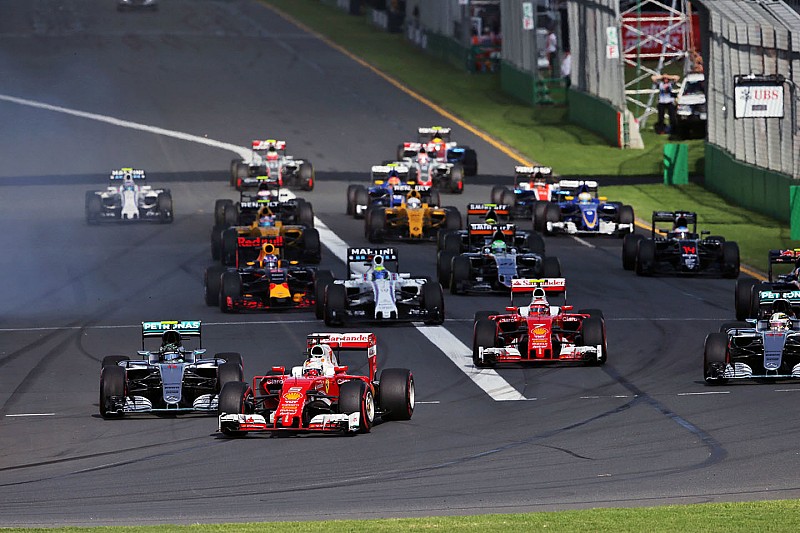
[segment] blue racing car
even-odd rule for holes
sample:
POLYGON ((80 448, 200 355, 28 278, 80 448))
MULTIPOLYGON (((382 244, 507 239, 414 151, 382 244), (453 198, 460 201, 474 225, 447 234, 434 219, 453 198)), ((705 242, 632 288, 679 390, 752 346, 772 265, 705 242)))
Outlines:
POLYGON ((589 234, 612 235, 622 237, 634 231, 634 212, 632 207, 618 202, 610 202, 604 197, 598 195, 598 186, 596 181, 561 180, 558 184, 558 190, 554 192, 555 202, 547 204, 543 211, 543 216, 534 216, 533 222, 534 228, 547 234, 564 233, 571 234, 589 234))

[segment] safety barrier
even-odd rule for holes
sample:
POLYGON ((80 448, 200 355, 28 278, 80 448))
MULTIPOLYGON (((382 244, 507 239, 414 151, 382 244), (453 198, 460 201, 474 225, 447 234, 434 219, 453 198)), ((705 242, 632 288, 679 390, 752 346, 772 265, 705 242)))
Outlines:
POLYGON ((622 120, 621 114, 612 103, 582 91, 571 89, 568 92, 568 117, 570 121, 596 132, 613 145, 620 146, 622 120))

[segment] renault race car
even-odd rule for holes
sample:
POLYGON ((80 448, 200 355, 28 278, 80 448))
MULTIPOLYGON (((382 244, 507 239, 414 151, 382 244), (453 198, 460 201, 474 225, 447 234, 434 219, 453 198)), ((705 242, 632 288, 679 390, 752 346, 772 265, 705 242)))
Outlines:
POLYGON ((372 243, 378 243, 387 240, 422 241, 435 241, 440 231, 461 229, 462 220, 458 209, 452 206, 438 207, 425 203, 423 195, 428 193, 428 189, 421 186, 416 186, 409 190, 403 203, 396 207, 374 207, 368 210, 365 219, 365 237, 372 243))
POLYGON ((231 161, 231 184, 240 190, 259 186, 259 177, 266 176, 273 180, 277 181, 278 185, 293 188, 297 188, 308 191, 313 190, 315 177, 313 165, 308 161, 286 155, 286 142, 273 139, 266 140, 253 140, 251 144, 252 148, 252 153, 249 160, 243 160, 235 159, 231 161))
POLYGON ((347 252, 347 266, 349 278, 345 280, 318 278, 315 288, 316 310, 317 318, 324 318, 326 325, 339 325, 355 321, 377 322, 422 321, 428 324, 442 324, 445 317, 443 292, 440 284, 425 277, 414 277, 406 273, 400 273, 397 252, 394 248, 349 248, 347 252))
POLYGON ((544 220, 545 212, 547 205, 558 198, 557 193, 559 189, 558 182, 554 179, 551 167, 535 166, 516 166, 514 179, 513 190, 501 185, 495 185, 491 192, 491 203, 508 205, 511 218, 518 219, 544 220))
POLYGON ((697 234, 697 213, 685 211, 654 211, 652 216, 651 237, 633 233, 625 236, 622 249, 622 263, 625 270, 635 270, 637 275, 646 276, 658 274, 693 275, 714 275, 726 278, 735 278, 739 276, 740 262, 738 245, 732 241, 726 241, 722 236, 710 236, 708 231, 697 234), (658 228, 658 223, 669 223, 669 229, 658 228))
POLYGON ((239 236, 240 249, 259 249, 259 255, 251 260, 239 262, 235 268, 216 265, 207 268, 204 278, 205 300, 208 306, 218 306, 224 312, 302 309, 311 307, 314 303, 314 285, 318 269, 282 259, 280 245, 282 237, 255 237, 239 236))
POLYGON ((395 162, 385 162, 385 164, 373 166, 371 170, 371 185, 367 187, 357 184, 349 185, 347 191, 347 214, 352 215, 357 219, 364 217, 368 209, 375 207, 385 207, 389 208, 401 206, 405 201, 406 197, 411 190, 418 190, 424 203, 434 206, 440 206, 439 192, 428 187, 418 187, 415 181, 409 181, 409 170, 406 165, 395 162))
MULTIPOLYGON (((468 146, 461 145, 451 140, 451 128, 438 126, 431 127, 420 127, 417 131, 417 144, 434 144, 435 157, 440 161, 445 163, 458 164, 463 170, 463 175, 472 176, 477 175, 478 164, 476 151, 468 146)), ((397 159, 415 156, 411 143, 402 143, 397 150, 397 159)))
POLYGON ((546 293, 565 294, 566 287, 564 278, 551 279, 516 279, 512 281, 511 306, 504 312, 485 311, 476 313, 473 334, 473 362, 476 367, 491 367, 503 363, 530 363, 571 362, 602 366, 607 360, 607 347, 604 319, 600 310, 587 310, 572 312, 573 307, 566 305, 550 305, 546 293), (514 294, 532 293, 530 304, 518 307, 514 305, 514 294))
POLYGON ((145 171, 131 168, 123 168, 112 172, 109 178, 111 184, 103 191, 87 191, 85 201, 85 212, 87 223, 92 224, 117 221, 143 221, 163 223, 170 223, 173 219, 173 207, 171 194, 169 189, 154 189, 146 183, 145 171))
POLYGON ((768 281, 762 282, 753 278, 745 278, 737 279, 735 290, 735 311, 737 320, 741 321, 750 318, 765 319, 773 313, 779 311, 796 316, 800 316, 800 249, 769 250, 768 281), (791 271, 781 274, 776 273, 773 268, 778 265, 786 265, 790 267, 791 271))
POLYGON ((142 350, 137 352, 141 359, 131 359, 127 356, 108 356, 103 359, 100 376, 100 413, 103 418, 119 418, 126 414, 151 412, 176 414, 183 412, 217 413, 218 395, 223 385, 228 382, 240 382, 243 378, 243 362, 240 354, 231 352, 218 353, 211 357, 205 357, 206 350, 202 348, 201 322, 192 320, 142 322, 142 350), (162 344, 155 350, 146 349, 145 340, 160 339, 162 344), (197 337, 198 348, 187 349, 183 342, 197 337))
POLYGON ((745 322, 739 322, 723 324, 719 333, 711 333, 706 337, 704 345, 704 380, 707 385, 721 385, 732 379, 754 379, 764 380, 795 379, 800 378, 800 320, 783 312, 775 312, 766 319, 750 319, 745 322))
POLYGON ((610 202, 604 197, 598 195, 598 185, 596 181, 571 180, 559 180, 553 203, 545 204, 533 213, 534 217, 533 221, 534 229, 549 234, 564 233, 572 235, 576 234, 589 235, 611 235, 621 237, 634 231, 635 221, 633 207, 616 202, 610 202))
POLYGON ((408 420, 412 417, 415 405, 414 377, 410 370, 402 368, 388 368, 377 374, 377 342, 374 333, 315 333, 308 336, 305 360, 302 365, 293 367, 287 374, 285 367, 275 366, 266 375, 254 376, 251 384, 240 382, 226 384, 220 396, 219 432, 228 437, 241 437, 251 433, 330 433, 349 434, 369 432, 378 416, 384 420, 408 420), (366 352, 369 368, 368 375, 364 376, 351 374, 341 360, 343 352, 366 352))

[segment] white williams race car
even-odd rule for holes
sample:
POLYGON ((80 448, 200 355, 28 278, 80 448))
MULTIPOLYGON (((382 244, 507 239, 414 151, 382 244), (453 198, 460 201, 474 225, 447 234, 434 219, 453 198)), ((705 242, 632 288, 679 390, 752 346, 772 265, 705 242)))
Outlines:
POLYGON ((427 324, 441 324, 445 317, 443 294, 440 284, 425 277, 413 277, 409 274, 396 272, 398 268, 397 251, 393 248, 348 248, 348 264, 349 280, 333 280, 331 275, 318 275, 315 284, 315 311, 318 318, 324 318, 326 325, 336 325, 354 321, 378 322, 423 321, 427 324), (392 266, 391 271, 386 265, 392 266))
POLYGON ((173 209, 171 193, 168 189, 155 189, 145 183, 145 174, 143 170, 137 170, 129 168, 111 171, 110 184, 105 190, 97 191, 87 191, 85 201, 86 223, 93 224, 110 221, 145 221, 163 223, 171 223, 173 219, 173 209))

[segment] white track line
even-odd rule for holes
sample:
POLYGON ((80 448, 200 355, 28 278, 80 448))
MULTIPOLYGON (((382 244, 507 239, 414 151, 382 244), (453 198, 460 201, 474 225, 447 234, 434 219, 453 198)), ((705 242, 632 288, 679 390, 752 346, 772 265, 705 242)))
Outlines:
POLYGON ((731 391, 709 391, 705 392, 694 392, 678 393, 677 396, 691 396, 712 395, 729 394, 731 391))
POLYGON ((581 238, 574 235, 570 237, 580 244, 586 247, 591 248, 596 248, 596 246, 581 238))
POLYGON ((55 413, 25 413, 21 414, 7 414, 4 416, 9 417, 36 417, 51 416, 55 416, 55 413))
MULTIPOLYGON (((435 327, 416 327, 425 336, 456 364, 463 372, 496 401, 526 400, 521 394, 495 371, 486 369, 478 371, 470 364, 463 364, 471 350, 442 326, 435 327)), ((243 158, 250 157, 251 149, 204 137, 123 120, 114 117, 76 110, 12 96, 0 94, 0 100, 31 107, 70 115, 106 123, 117 126, 175 138, 231 151, 243 158)), ((319 218, 315 217, 315 226, 320 234, 320 239, 333 255, 346 264, 346 255, 347 243, 327 227, 319 218)))

